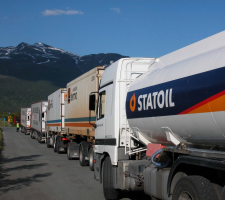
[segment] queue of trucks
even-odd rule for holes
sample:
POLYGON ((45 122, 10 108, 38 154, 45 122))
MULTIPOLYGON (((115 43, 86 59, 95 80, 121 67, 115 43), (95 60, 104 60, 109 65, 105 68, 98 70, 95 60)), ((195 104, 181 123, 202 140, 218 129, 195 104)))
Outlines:
POLYGON ((120 199, 122 191, 142 191, 153 199, 172 200, 225 200, 225 77, 225 31, 217 34, 159 58, 123 58, 104 67, 96 67, 67 84, 66 88, 61 88, 48 96, 48 101, 42 101, 32 104, 30 108, 21 108, 21 131, 27 134, 41 142, 45 142, 48 148, 53 147, 54 152, 67 154, 68 160, 79 159, 81 166, 89 166, 94 173, 94 178, 102 184, 105 199, 120 199))

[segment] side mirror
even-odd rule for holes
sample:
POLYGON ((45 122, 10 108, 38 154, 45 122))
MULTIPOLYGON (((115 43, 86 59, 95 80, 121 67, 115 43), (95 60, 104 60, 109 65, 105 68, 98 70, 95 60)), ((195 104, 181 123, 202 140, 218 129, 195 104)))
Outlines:
POLYGON ((89 97, 89 110, 91 111, 95 111, 95 102, 96 98, 95 94, 90 94, 89 97))

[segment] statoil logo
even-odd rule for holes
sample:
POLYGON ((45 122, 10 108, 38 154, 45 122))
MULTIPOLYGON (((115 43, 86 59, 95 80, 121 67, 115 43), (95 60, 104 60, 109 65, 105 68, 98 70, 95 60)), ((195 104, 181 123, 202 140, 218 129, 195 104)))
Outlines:
POLYGON ((136 100, 135 93, 134 93, 130 100, 130 109, 133 113, 135 111, 136 105, 136 100))
POLYGON ((138 111, 153 109, 157 109, 157 108, 161 109, 165 107, 174 107, 175 105, 175 104, 172 99, 173 95, 173 88, 165 90, 158 91, 151 93, 139 95, 138 100, 138 111))
POLYGON ((174 101, 173 100, 173 89, 171 88, 169 89, 157 91, 150 93, 142 94, 138 96, 137 97, 137 103, 136 103, 136 99, 135 92, 132 96, 130 100, 130 109, 133 113, 134 112, 136 108, 136 104, 137 104, 137 109, 138 111, 156 109, 161 109, 169 107, 174 107, 175 105, 174 101))

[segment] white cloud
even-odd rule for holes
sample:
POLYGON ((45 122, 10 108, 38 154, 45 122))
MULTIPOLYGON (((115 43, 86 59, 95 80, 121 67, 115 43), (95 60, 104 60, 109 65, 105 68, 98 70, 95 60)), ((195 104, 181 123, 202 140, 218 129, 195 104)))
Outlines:
POLYGON ((1 19, 8 19, 8 17, 4 17, 1 19))
POLYGON ((67 15, 73 15, 84 14, 83 12, 75 10, 59 10, 61 9, 49 10, 47 9, 41 13, 43 14, 41 15, 45 16, 49 16, 64 15, 62 14, 67 15))
POLYGON ((109 8, 112 10, 118 13, 120 13, 120 9, 118 8, 109 8))

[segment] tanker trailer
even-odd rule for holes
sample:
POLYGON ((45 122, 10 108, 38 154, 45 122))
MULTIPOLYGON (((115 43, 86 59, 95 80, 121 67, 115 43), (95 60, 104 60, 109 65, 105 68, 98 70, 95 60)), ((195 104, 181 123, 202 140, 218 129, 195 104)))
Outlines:
MULTIPOLYGON (((133 191, 140 190, 151 196, 153 199, 174 200, 189 199, 187 200, 225 199, 224 179, 225 175, 225 125, 224 121, 225 117, 225 31, 159 58, 149 60, 146 72, 135 77, 132 75, 139 72, 134 70, 140 68, 141 59, 122 59, 111 65, 104 71, 99 91, 95 131, 96 138, 95 147, 95 163, 94 170, 96 179, 103 183, 104 195, 106 199, 118 199, 123 189, 133 191)), ((90 110, 95 108, 90 106, 90 110)))

